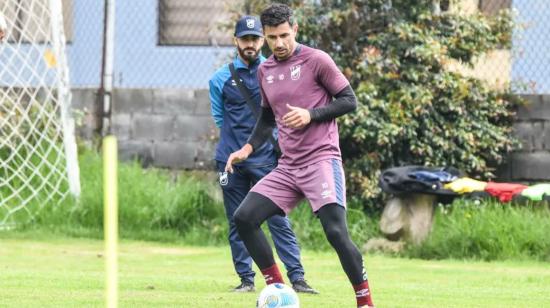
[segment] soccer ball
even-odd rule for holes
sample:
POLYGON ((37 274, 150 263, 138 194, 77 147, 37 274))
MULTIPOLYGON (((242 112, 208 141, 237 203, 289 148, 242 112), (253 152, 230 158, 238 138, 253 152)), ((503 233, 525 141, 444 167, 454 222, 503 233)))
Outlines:
POLYGON ((280 283, 275 283, 266 286, 261 292, 257 301, 256 308, 276 308, 280 307, 285 308, 299 308, 299 300, 297 295, 295 291, 290 287, 284 284, 280 283))

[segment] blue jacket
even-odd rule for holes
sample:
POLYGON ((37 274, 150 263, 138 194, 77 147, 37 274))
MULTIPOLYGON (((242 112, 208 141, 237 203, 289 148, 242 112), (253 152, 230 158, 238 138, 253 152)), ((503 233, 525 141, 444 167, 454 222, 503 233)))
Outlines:
MULTIPOLYGON (((216 125, 220 130, 220 138, 216 149, 215 160, 222 162, 226 162, 230 154, 240 149, 245 145, 255 126, 256 120, 249 106, 240 93, 238 88, 232 79, 228 64, 226 64, 216 71, 209 82, 211 106, 211 111, 216 125)), ((238 57, 234 58, 233 63, 238 75, 242 81, 243 85, 248 88, 252 99, 260 111, 260 104, 261 98, 259 84, 257 77, 257 71, 261 62, 265 61, 265 57, 261 57, 248 66, 238 57)), ((263 165, 276 162, 276 158, 271 142, 266 142, 261 148, 255 149, 249 158, 236 165, 246 166, 263 165)))

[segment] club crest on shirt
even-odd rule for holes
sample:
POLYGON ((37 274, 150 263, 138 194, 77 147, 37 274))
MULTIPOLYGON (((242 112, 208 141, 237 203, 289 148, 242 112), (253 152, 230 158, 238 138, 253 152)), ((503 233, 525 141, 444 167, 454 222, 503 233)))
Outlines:
POLYGON ((291 79, 294 80, 298 80, 300 77, 300 73, 301 65, 298 65, 290 67, 291 75, 291 79))
POLYGON ((278 78, 280 79, 278 80, 284 80, 285 77, 284 74, 280 74, 278 78))

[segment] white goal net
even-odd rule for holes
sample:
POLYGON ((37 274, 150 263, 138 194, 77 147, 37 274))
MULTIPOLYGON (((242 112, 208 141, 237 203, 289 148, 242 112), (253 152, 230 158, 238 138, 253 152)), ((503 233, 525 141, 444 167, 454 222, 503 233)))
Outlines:
POLYGON ((77 197, 80 192, 79 174, 73 121, 70 109, 70 91, 68 70, 65 53, 65 37, 64 33, 61 0, 0 0, 0 19, 5 19, 5 38, 0 44, 0 229, 11 227, 17 223, 29 221, 44 207, 57 205, 70 193, 77 197))

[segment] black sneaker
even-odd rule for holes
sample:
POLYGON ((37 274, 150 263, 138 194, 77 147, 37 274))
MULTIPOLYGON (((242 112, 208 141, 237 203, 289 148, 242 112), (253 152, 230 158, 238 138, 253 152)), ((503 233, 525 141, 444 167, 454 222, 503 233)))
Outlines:
POLYGON ((319 294, 319 292, 314 289, 310 286, 308 284, 304 279, 300 279, 295 281, 292 283, 292 286, 295 292, 300 293, 319 294))
POLYGON ((253 283, 247 281, 243 281, 239 286, 236 287, 231 291, 236 292, 243 292, 241 293, 248 292, 255 292, 255 287, 253 283))

